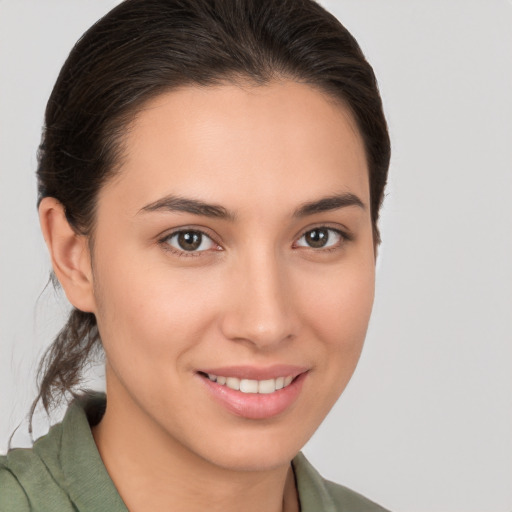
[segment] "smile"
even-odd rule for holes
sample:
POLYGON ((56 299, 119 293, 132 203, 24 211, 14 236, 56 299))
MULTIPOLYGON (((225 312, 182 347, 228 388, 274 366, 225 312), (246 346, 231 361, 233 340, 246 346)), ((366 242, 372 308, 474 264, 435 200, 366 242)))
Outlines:
POLYGON ((309 373, 309 368, 282 364, 264 368, 245 366, 214 368, 199 370, 197 374, 210 397, 225 410, 237 416, 253 420, 268 419, 278 416, 291 408, 300 395, 303 384, 309 373))
POLYGON ((208 374, 208 378, 212 381, 229 388, 243 393, 260 394, 271 394, 278 390, 285 388, 291 384, 293 380, 293 376, 283 376, 264 380, 242 379, 235 377, 218 376, 213 374, 208 374))

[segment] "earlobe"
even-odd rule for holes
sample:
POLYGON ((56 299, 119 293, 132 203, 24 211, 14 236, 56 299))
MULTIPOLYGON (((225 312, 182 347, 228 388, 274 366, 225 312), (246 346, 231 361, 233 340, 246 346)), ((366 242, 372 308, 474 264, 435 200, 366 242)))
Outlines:
POLYGON ((46 197, 41 200, 39 207, 39 216, 42 233, 50 254, 53 269, 71 304, 81 311, 90 312, 95 312, 95 305, 93 289, 91 260, 87 237, 76 233, 68 222, 63 205, 53 197, 46 197))

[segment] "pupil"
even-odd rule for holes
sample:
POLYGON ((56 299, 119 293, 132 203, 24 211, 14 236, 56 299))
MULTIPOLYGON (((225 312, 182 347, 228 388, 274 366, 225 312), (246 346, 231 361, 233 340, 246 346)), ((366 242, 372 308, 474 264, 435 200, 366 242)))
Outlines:
POLYGON ((201 245, 202 237, 201 233, 192 231, 187 232, 183 232, 179 233, 178 238, 178 242, 181 248, 187 251, 192 251, 197 249, 201 245))
POLYGON ((311 231, 306 234, 306 239, 309 246, 316 248, 323 247, 327 242, 328 238, 328 234, 327 230, 323 229, 316 229, 311 231))

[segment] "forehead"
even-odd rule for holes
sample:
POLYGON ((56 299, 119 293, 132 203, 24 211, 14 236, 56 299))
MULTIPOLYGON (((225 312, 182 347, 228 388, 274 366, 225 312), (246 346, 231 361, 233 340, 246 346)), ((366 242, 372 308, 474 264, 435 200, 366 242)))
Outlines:
POLYGON ((230 203, 232 208, 242 207, 251 197, 260 200, 294 204, 309 200, 316 195, 338 192, 354 192, 367 204, 369 192, 367 166, 363 144, 352 115, 345 106, 310 86, 290 81, 282 81, 260 86, 226 84, 212 87, 185 87, 162 94, 147 103, 137 116, 127 132, 124 142, 124 155, 118 178, 105 186, 107 195, 115 188, 127 208, 136 209, 167 194, 188 195, 230 203))

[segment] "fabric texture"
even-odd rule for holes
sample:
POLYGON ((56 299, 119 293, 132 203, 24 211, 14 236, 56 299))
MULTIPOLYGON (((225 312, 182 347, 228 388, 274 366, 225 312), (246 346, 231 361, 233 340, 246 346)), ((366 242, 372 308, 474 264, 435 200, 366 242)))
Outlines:
MULTIPOLYGON (((106 399, 104 394, 95 393, 87 395, 71 404, 62 422, 52 427, 48 434, 38 439, 30 449, 13 449, 4 456, 0 456, 0 512, 128 512, 103 464, 92 435, 91 427, 99 422, 105 410, 106 399)), ((351 490, 323 479, 300 452, 292 461, 302 512, 387 512, 383 508, 351 490)))

